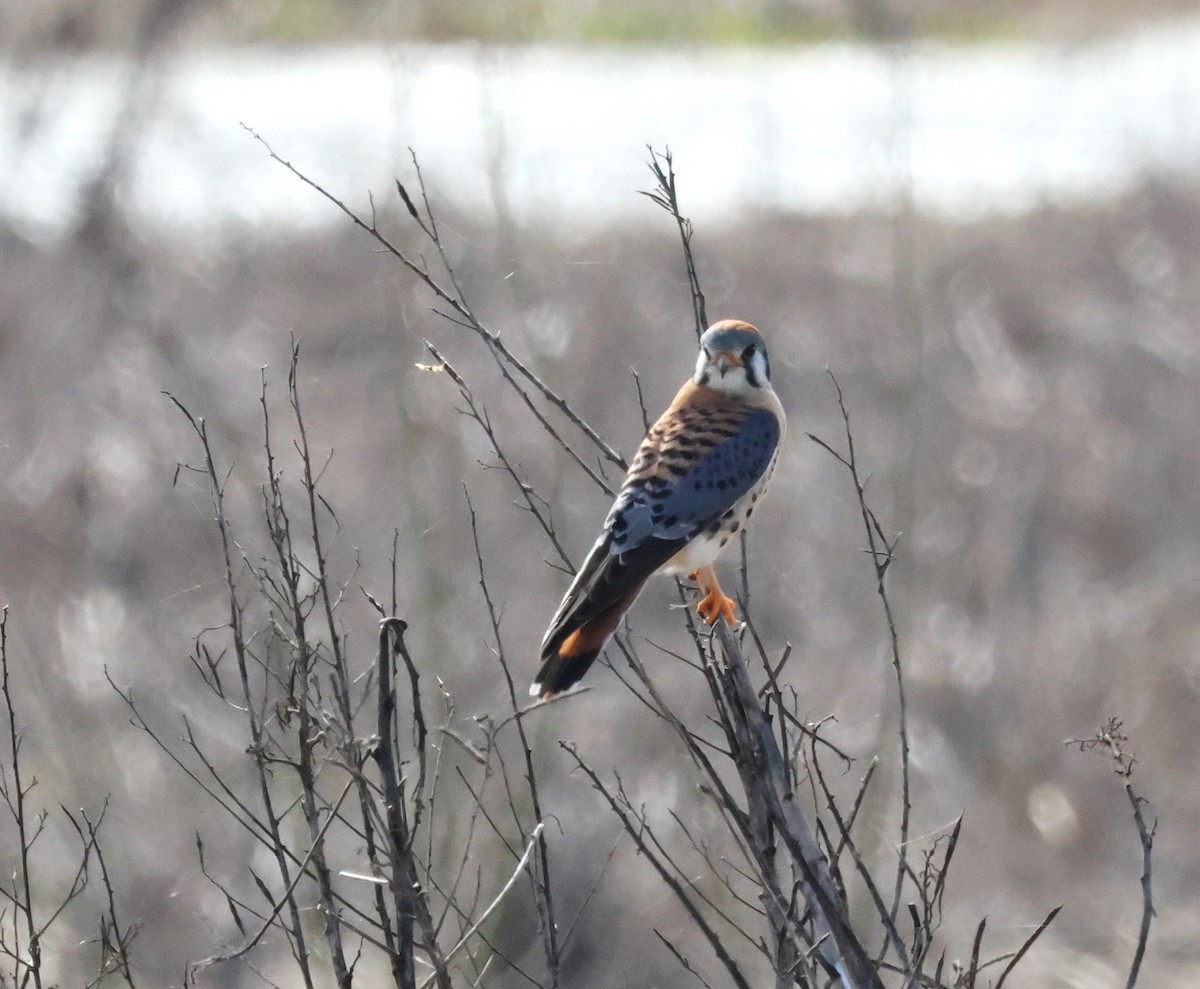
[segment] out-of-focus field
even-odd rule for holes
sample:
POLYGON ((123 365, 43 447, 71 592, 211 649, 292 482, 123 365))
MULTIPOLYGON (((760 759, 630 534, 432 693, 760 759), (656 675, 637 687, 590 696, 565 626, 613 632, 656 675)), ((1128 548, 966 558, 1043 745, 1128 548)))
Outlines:
MULTIPOLYGON (((1160 822, 1154 851, 1156 917, 1140 986, 1184 988, 1200 982, 1200 735, 1200 187, 1151 174, 1116 200, 1039 208, 1017 217, 956 223, 897 213, 828 217, 759 213, 697 226, 695 246, 711 315, 747 318, 764 330, 791 430, 775 482, 748 538, 753 614, 769 651, 795 650, 786 674, 810 720, 836 716, 828 736, 860 759, 846 777, 849 788, 877 752, 887 768, 859 841, 883 862, 895 833, 895 702, 885 631, 846 474, 805 433, 841 444, 842 426, 827 367, 844 388, 871 500, 886 529, 903 533, 890 578, 910 692, 915 835, 931 837, 965 815, 945 902, 948 953, 967 956, 975 923, 986 913, 990 944, 1014 949, 1055 904, 1066 906, 1020 971, 1022 987, 1123 986, 1140 918, 1140 849, 1122 786, 1103 759, 1064 744, 1119 716, 1133 740, 1136 785, 1160 822)), ((325 230, 228 228, 218 241, 130 225, 101 184, 74 233, 35 242, 0 220, 0 601, 9 605, 9 650, 38 806, 109 806, 104 845, 124 915, 143 924, 133 954, 146 985, 179 984, 184 964, 236 939, 223 898, 199 875, 194 836, 202 834, 216 867, 242 880, 255 851, 135 728, 104 675, 132 687, 146 714, 172 736, 187 717, 232 775, 246 762, 235 717, 202 691, 186 657, 196 634, 225 620, 222 572, 206 489, 177 463, 196 460, 195 441, 163 390, 203 417, 230 476, 229 508, 249 553, 261 552, 260 368, 264 366, 280 423, 290 341, 296 339, 310 442, 332 455, 321 484, 340 521, 332 562, 351 584, 341 615, 365 668, 377 627, 358 586, 386 598, 393 530, 398 532, 401 610, 416 660, 453 692, 462 727, 508 709, 478 582, 464 483, 478 512, 483 556, 510 660, 532 676, 540 635, 567 582, 503 476, 447 376, 420 370, 426 337, 458 368, 489 412, 508 456, 550 506, 567 551, 582 558, 609 502, 526 415, 477 339, 431 312, 431 296, 332 209, 325 230)), ((440 213, 452 258, 475 312, 626 456, 641 437, 636 371, 651 415, 668 401, 694 362, 690 304, 675 229, 647 203, 644 221, 580 233, 565 219, 440 213)), ((595 669, 588 694, 531 717, 565 913, 582 904, 620 830, 556 744, 564 738, 653 807, 706 821, 706 804, 672 740, 604 667, 595 669)), ((620 845, 566 958, 564 985, 693 985, 651 933, 683 929, 677 906, 628 845, 620 845)), ((666 580, 650 585, 632 612, 632 635, 681 651, 687 643, 666 580)), ((51 945, 62 984, 74 984, 91 961, 87 910, 71 916, 51 945)), ((704 718, 704 684, 674 659, 644 646, 686 716, 704 718)), ((518 958, 538 959, 533 917, 515 906, 496 918, 493 936, 518 958)), ((380 191, 379 222, 399 244, 418 244, 406 214, 380 191)), ((70 844, 55 827, 45 837, 47 853, 68 860, 70 844)), ((242 984, 232 967, 209 973, 212 985, 242 984)), ((16 847, 0 817, 3 862, 16 847)), ((684 208, 689 162, 677 160, 684 208)), ((492 985, 524 984, 498 968, 492 985)))

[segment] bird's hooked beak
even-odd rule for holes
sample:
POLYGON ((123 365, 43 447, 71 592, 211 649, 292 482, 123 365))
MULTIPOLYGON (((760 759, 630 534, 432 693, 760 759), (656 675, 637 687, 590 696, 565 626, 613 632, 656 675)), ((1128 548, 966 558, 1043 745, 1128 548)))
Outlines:
POLYGON ((740 368, 742 364, 740 356, 732 351, 720 351, 713 355, 711 363, 723 378, 731 368, 740 368))

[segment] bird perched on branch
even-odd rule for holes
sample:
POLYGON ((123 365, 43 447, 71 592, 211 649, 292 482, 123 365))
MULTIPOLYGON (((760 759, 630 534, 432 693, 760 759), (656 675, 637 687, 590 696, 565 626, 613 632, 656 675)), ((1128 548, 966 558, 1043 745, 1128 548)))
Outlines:
POLYGON ((702 334, 695 372, 643 439, 596 542, 563 599, 542 641, 541 666, 530 695, 546 700, 571 688, 583 677, 650 576, 656 572, 690 575, 704 594, 696 610, 710 626, 720 618, 732 625, 736 620, 735 602, 722 592, 712 565, 725 544, 745 525, 766 490, 786 425, 783 408, 772 387, 766 343, 756 327, 738 320, 722 320, 702 334))

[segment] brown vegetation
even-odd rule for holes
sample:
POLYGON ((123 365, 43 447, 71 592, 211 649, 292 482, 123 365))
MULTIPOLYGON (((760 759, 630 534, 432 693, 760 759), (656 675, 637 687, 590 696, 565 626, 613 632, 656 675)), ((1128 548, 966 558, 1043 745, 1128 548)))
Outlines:
MULTIPOLYGON (((753 617, 769 656, 793 648, 787 674, 804 721, 836 717, 823 733, 857 760, 844 782, 851 790, 877 754, 884 774, 862 809, 859 841, 874 862, 895 861, 895 685, 856 502, 837 462, 801 436, 840 437, 840 414, 824 368, 835 370, 852 411, 869 494, 888 533, 902 532, 889 576, 908 673, 914 835, 931 842, 964 813, 941 937, 964 960, 982 914, 991 940, 1014 949, 1055 904, 1065 909, 1024 962, 1028 985, 1121 985, 1139 928, 1141 853, 1125 799, 1095 763, 1062 744, 1118 714, 1136 743, 1139 786, 1164 824, 1155 846, 1158 918, 1144 964, 1146 985, 1189 985, 1195 978, 1195 766, 1197 494, 1200 198, 1192 188, 1150 181, 1121 202, 959 226, 915 218, 750 216, 721 230, 700 224, 694 242, 710 314, 749 317, 770 336, 775 378, 796 432, 749 544, 753 617)), ((225 900, 200 876, 195 832, 226 881, 243 881, 254 848, 135 731, 104 673, 131 690, 143 717, 169 735, 187 719, 234 778, 247 769, 237 714, 205 692, 186 656, 199 630, 228 621, 207 483, 175 468, 194 457, 193 438, 160 389, 202 414, 224 465, 228 510, 252 559, 272 551, 261 526, 259 365, 282 384, 294 335, 309 435, 339 525, 327 551, 331 571, 350 583, 340 620, 370 666, 377 616, 357 586, 386 601, 394 530, 405 640, 425 679, 446 682, 465 732, 477 714, 501 719, 509 706, 476 564, 476 536, 509 661, 520 680, 533 671, 538 638, 566 577, 551 564, 540 525, 494 470, 495 453, 446 375, 428 372, 427 337, 470 386, 513 462, 549 508, 565 552, 579 557, 607 499, 525 412, 479 341, 430 312, 429 293, 347 224, 303 236, 279 230, 231 230, 218 246, 129 230, 118 212, 101 211, 81 239, 36 246, 9 232, 0 244, 0 421, 4 424, 0 598, 10 605, 7 644, 37 806, 108 807, 101 841, 122 918, 142 923, 133 952, 147 984, 178 983, 184 966, 234 937, 225 900)), ((692 308, 675 232, 648 206, 647 225, 580 237, 543 227, 496 233, 489 218, 441 214, 443 241, 474 311, 597 431, 627 453, 642 431, 639 401, 660 406, 691 365, 692 308)), ((633 801, 662 823, 669 809, 708 833, 718 825, 665 727, 601 668, 588 694, 538 713, 528 724, 564 915, 587 909, 561 965, 568 985, 688 984, 686 973, 655 937, 686 922, 556 741, 567 738, 600 774, 617 767, 633 801)), ((685 723, 703 723, 708 697, 686 665, 646 644, 684 650, 673 588, 663 580, 635 606, 632 639, 685 723)), ((51 940, 54 971, 66 983, 95 968, 94 919, 104 908, 94 889, 51 940)), ((515 959, 540 956, 531 900, 516 900, 493 919, 496 944, 515 959)), ((407 251, 421 239, 400 202, 379 223, 407 251)), ((281 441, 278 466, 293 480, 300 464, 281 441)))

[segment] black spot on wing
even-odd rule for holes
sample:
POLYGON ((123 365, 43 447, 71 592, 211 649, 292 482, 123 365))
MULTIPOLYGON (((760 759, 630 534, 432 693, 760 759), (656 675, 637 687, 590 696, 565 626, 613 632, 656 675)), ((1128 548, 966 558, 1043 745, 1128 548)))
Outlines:
POLYGON ((670 541, 687 540, 727 513, 735 502, 750 490, 768 468, 779 438, 779 423, 768 410, 754 410, 746 414, 739 409, 737 422, 697 423, 708 435, 720 437, 708 453, 686 471, 671 478, 656 476, 633 482, 623 492, 610 517, 611 551, 623 558, 650 537, 670 541))

